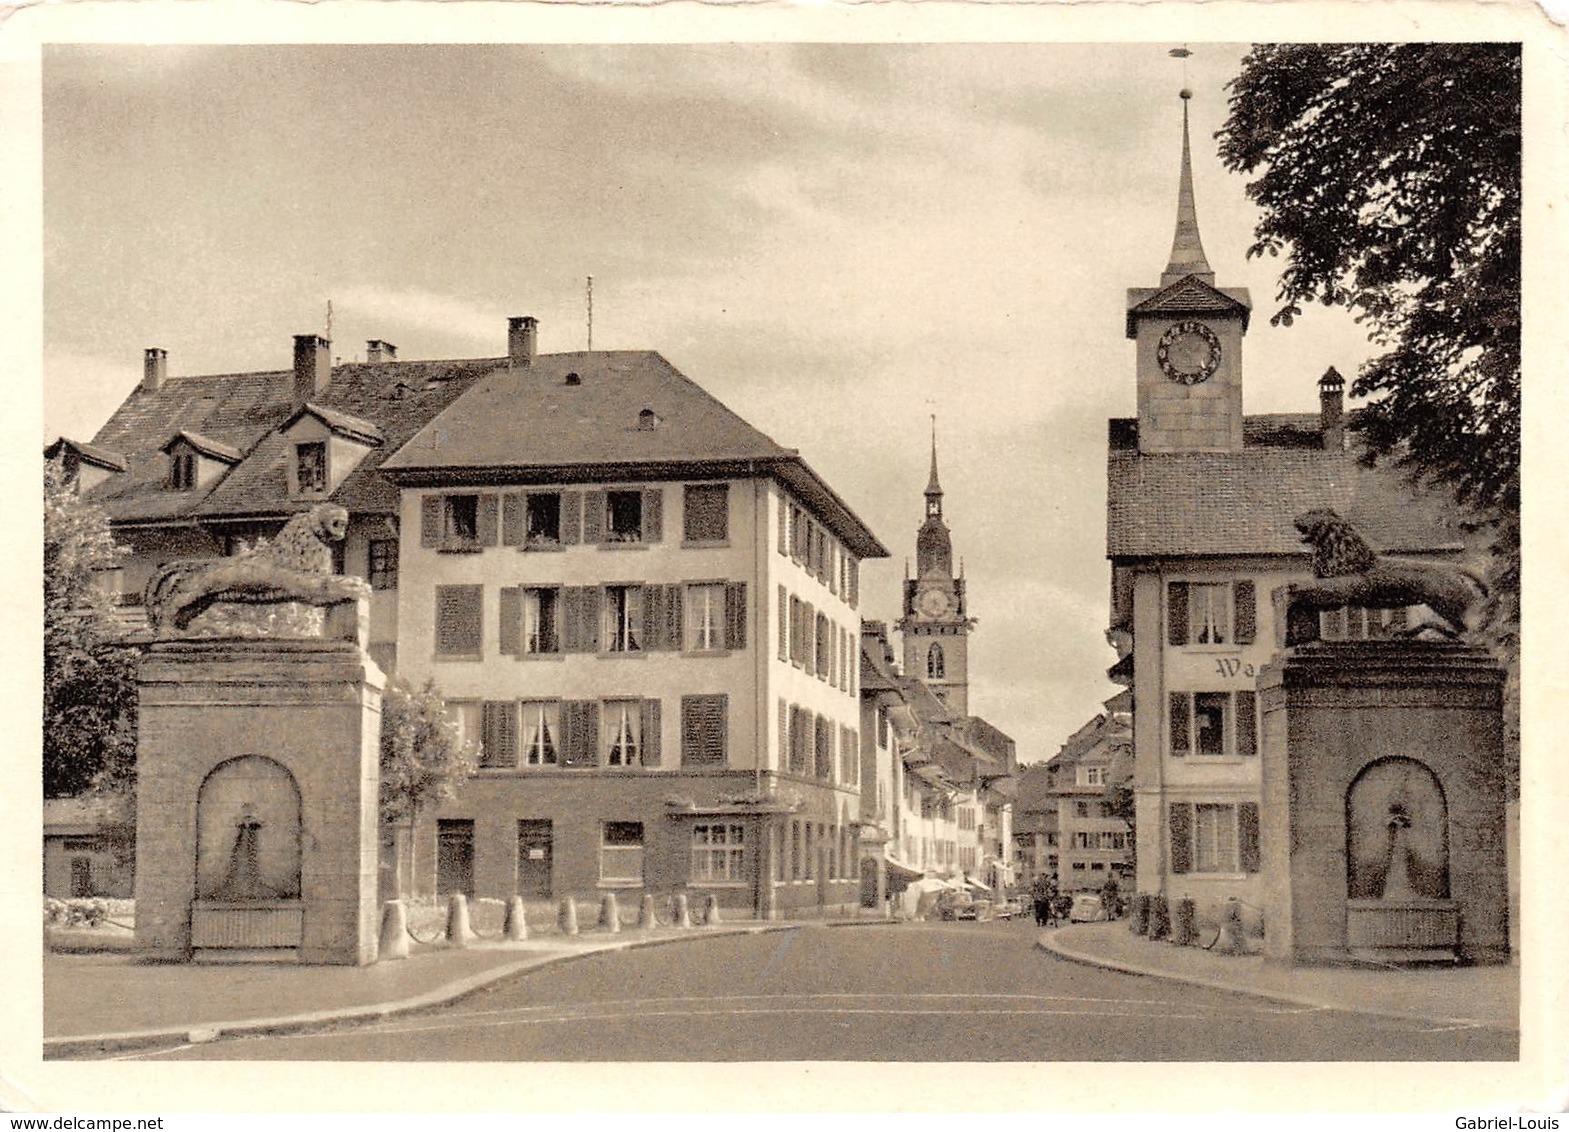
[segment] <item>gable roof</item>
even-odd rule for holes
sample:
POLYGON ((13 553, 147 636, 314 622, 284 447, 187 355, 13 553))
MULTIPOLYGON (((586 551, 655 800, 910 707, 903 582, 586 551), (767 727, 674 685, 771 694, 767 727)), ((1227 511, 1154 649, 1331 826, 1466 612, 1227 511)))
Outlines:
POLYGON ((1126 337, 1136 337, 1136 325, 1139 318, 1148 316, 1198 314, 1222 314, 1241 315, 1243 331, 1247 329, 1251 308, 1250 294, 1246 288, 1219 288, 1191 273, 1167 286, 1155 288, 1130 288, 1127 292, 1126 337))
POLYGON ((552 482, 568 479, 625 480, 703 474, 771 474, 789 487, 859 558, 886 557, 889 552, 845 503, 797 454, 764 435, 653 351, 593 351, 536 356, 530 364, 498 369, 482 378, 385 461, 382 469, 399 484, 552 482), (644 410, 652 410, 654 427, 644 427, 644 410))
POLYGON ((379 446, 383 441, 382 434, 375 424, 348 413, 326 407, 307 401, 280 426, 285 432, 304 416, 312 416, 334 433, 370 446, 379 446))
POLYGON ((193 431, 183 429, 178 431, 160 448, 161 452, 167 453, 178 444, 183 442, 200 454, 227 464, 236 464, 241 460, 243 455, 240 450, 230 445, 217 441, 193 431))
POLYGON ((44 458, 52 460, 58 458, 62 452, 68 451, 75 454, 79 461, 114 472, 124 472, 126 468, 126 458, 120 453, 111 451, 97 446, 60 437, 44 449, 44 458))
MULTIPOLYGON (((130 523, 284 515, 313 505, 313 500, 293 500, 288 495, 287 468, 290 445, 278 430, 295 413, 293 369, 276 371, 169 378, 154 391, 137 386, 99 431, 93 444, 126 454, 127 474, 95 486, 87 496, 102 506, 113 521, 130 523), (221 445, 242 455, 238 463, 217 481, 182 492, 167 489, 167 460, 161 449, 172 432, 194 434, 210 445, 221 445)), ((374 472, 395 443, 413 434, 483 374, 505 365, 505 358, 462 361, 354 363, 333 367, 330 384, 311 400, 317 408, 373 423, 388 444, 369 453, 329 498, 356 512, 395 513, 399 492, 374 472)))
POLYGON ((1387 552, 1430 552, 1462 549, 1464 536, 1451 506, 1441 495, 1413 488, 1397 469, 1362 467, 1354 452, 1331 452, 1299 443, 1314 432, 1311 416, 1280 415, 1246 419, 1244 449, 1234 452, 1138 453, 1135 421, 1112 421, 1108 461, 1107 558, 1225 555, 1309 555, 1292 520, 1312 508, 1331 507, 1356 527, 1376 550, 1387 552))

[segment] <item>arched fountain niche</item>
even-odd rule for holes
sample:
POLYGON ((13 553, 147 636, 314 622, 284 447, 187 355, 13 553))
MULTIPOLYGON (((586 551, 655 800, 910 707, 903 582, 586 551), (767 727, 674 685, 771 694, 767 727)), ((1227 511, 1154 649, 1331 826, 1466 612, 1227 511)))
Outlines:
POLYGON ((199 951, 254 954, 257 958, 271 958, 300 946, 303 924, 301 893, 302 836, 300 790, 290 770, 272 759, 252 754, 229 759, 214 767, 201 784, 197 800, 195 901, 192 906, 192 949, 199 951))
POLYGON ((1347 939, 1350 950, 1370 958, 1453 958, 1458 936, 1458 907, 1450 898, 1450 845, 1448 808, 1440 779, 1425 763, 1408 757, 1387 757, 1368 764, 1352 781, 1345 795, 1347 913, 1347 939))

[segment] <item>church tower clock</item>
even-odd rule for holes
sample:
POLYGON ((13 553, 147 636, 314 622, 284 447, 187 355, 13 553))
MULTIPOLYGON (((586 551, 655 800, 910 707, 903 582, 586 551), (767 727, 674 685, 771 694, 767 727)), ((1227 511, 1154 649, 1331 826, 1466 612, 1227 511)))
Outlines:
POLYGON ((926 683, 957 717, 968 716, 968 636, 973 626, 966 609, 965 580, 955 574, 950 534, 943 517, 943 494, 938 477, 934 418, 930 477, 925 492, 925 517, 916 537, 916 577, 905 579, 902 616, 896 626, 903 635, 903 672, 926 683))
POLYGON ((1188 105, 1193 93, 1182 89, 1183 125, 1177 220, 1170 257, 1158 287, 1128 290, 1126 335, 1136 341, 1136 361, 1139 451, 1146 452, 1223 452, 1243 449, 1243 422, 1241 349, 1250 314, 1250 300, 1246 288, 1217 288, 1200 239, 1193 193, 1188 124, 1188 105))

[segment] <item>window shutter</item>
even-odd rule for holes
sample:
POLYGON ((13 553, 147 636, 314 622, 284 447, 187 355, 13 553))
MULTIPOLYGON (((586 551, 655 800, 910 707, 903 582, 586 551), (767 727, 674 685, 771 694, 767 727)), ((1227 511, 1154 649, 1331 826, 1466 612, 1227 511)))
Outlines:
POLYGON ((848 601, 852 608, 858 608, 859 590, 859 560, 850 559, 847 566, 848 572, 847 577, 849 597, 848 601))
POLYGON ((1257 729, 1256 692, 1249 690, 1239 690, 1235 696, 1235 741, 1236 753, 1241 756, 1253 756, 1257 754, 1257 729))
POLYGON ((647 651, 667 650, 671 647, 666 625, 667 587, 659 584, 642 585, 642 623, 639 634, 643 649, 647 651))
POLYGON ((658 766, 661 760, 661 700, 656 698, 642 700, 641 725, 643 753, 642 760, 644 766, 658 766))
POLYGON ((606 493, 601 490, 591 490, 583 493, 582 540, 583 544, 598 544, 603 541, 603 533, 605 521, 606 493))
POLYGON ((780 769, 788 769, 788 757, 790 733, 789 728, 789 710, 786 700, 781 697, 778 702, 778 716, 779 748, 778 765, 780 769))
POLYGON ((476 531, 478 544, 485 547, 497 545, 499 512, 499 497, 495 494, 480 494, 477 499, 477 516, 476 531))
POLYGON ((1237 812, 1238 830, 1239 863, 1243 872, 1256 873, 1260 871, 1260 847, 1259 808, 1257 803, 1247 802, 1240 805, 1237 812))
POLYGON ((726 582, 725 592, 726 648, 734 650, 745 650, 747 641, 746 582, 726 582))
POLYGON ((435 587, 435 652, 440 655, 474 655, 480 653, 482 646, 482 587, 477 585, 449 585, 435 587))
POLYGON ((656 543, 662 541, 662 506, 664 493, 662 488, 654 488, 643 491, 642 508, 642 528, 641 541, 648 543, 656 543))
POLYGON ((1192 871, 1192 807, 1190 803, 1172 803, 1169 808, 1169 830, 1171 854, 1171 871, 1175 874, 1185 874, 1192 871))
POLYGON ((788 501, 781 490, 777 500, 778 506, 778 539, 777 548, 780 555, 787 556, 789 552, 788 539, 788 501))
POLYGON ((597 701, 567 701, 562 704, 563 738, 563 766, 595 766, 598 761, 599 720, 599 705, 597 701))
POLYGON ((1234 589, 1234 636, 1236 643, 1246 645, 1254 642, 1256 635, 1256 596, 1255 583, 1250 580, 1236 582, 1234 589))
POLYGON ((815 675, 816 633, 816 617, 812 603, 804 601, 802 616, 802 658, 806 675, 815 675))
POLYGON ((489 767, 515 767, 517 762, 517 704, 513 701, 485 701, 482 707, 482 732, 483 764, 489 767))
POLYGON ((500 651, 502 655, 517 655, 521 650, 521 630, 522 620, 521 587, 503 587, 500 591, 500 624, 499 631, 500 651))
POLYGON ((1168 586, 1167 618, 1168 622, 1168 644, 1180 646, 1187 644, 1189 611, 1188 592, 1188 582, 1170 582, 1168 586))
POLYGON ((560 510, 561 542, 565 545, 574 545, 584 541, 582 526, 583 505, 582 492, 566 491, 561 493, 560 510))
POLYGON ((789 633, 790 625, 789 618, 788 595, 785 587, 781 584, 778 588, 778 623, 776 627, 778 642, 778 660, 783 661, 789 661, 789 633))
POLYGON ((815 772, 816 762, 816 744, 817 718, 814 712, 807 709, 801 709, 801 772, 809 775, 815 772))
POLYGON ((599 650, 599 591, 597 587, 564 587, 560 592, 562 640, 561 645, 563 652, 576 653, 593 653, 599 650))
POLYGON ((1190 747, 1191 692, 1174 692, 1169 695, 1170 711, 1170 754, 1174 757, 1182 757, 1188 755, 1190 747))
POLYGON ((434 493, 421 497, 421 546, 428 548, 439 546, 442 539, 443 497, 434 493))
POLYGON ((507 493, 501 496, 502 514, 502 545, 507 546, 523 545, 524 539, 524 496, 519 493, 507 493))
POLYGON ((682 700, 682 765, 723 765, 726 760, 727 717, 728 698, 725 694, 684 696, 682 700))

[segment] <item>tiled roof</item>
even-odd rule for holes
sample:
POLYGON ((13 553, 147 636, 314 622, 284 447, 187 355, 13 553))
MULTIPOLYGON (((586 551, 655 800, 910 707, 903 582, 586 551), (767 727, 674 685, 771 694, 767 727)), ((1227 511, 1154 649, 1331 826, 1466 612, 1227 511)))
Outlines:
POLYGON ((115 472, 123 472, 127 469, 124 455, 97 446, 61 437, 44 449, 44 458, 52 460, 57 458, 62 451, 68 449, 76 454, 81 461, 115 472))
MULTIPOLYGON (((292 369, 269 372, 169 378, 155 391, 137 387, 94 438, 95 445, 127 454, 128 473, 96 486, 89 494, 115 521, 130 522, 284 513, 309 507, 311 501, 293 501, 288 496, 286 469, 289 445, 276 430, 295 412, 292 369), (185 492, 167 489, 167 461, 160 448, 177 431, 192 433, 242 453, 241 462, 215 484, 185 492)), ((370 453, 330 497, 353 511, 395 512, 398 492, 374 471, 399 440, 411 435, 483 374, 505 364, 504 358, 466 361, 357 363, 334 366, 331 383, 312 399, 314 405, 373 424, 390 443, 370 453)))
POLYGON ((159 450, 166 453, 178 443, 184 442, 199 453, 230 465, 238 463, 244 454, 237 448, 190 430, 180 429, 159 450))
POLYGON ((695 465, 716 469, 732 465, 770 472, 789 486, 860 558, 888 556, 878 539, 795 451, 778 445, 652 351, 601 351, 537 356, 531 364, 498 370, 482 379, 384 462, 400 483, 438 483, 436 476, 503 482, 531 482, 587 467, 612 476, 619 465, 630 479, 695 465))
POLYGON ((1331 507, 1358 529, 1377 551, 1414 552, 1458 549, 1463 537, 1449 506, 1438 495, 1413 489, 1398 470, 1361 468, 1354 454, 1297 446, 1312 417, 1282 415, 1247 419, 1245 448, 1237 452, 1140 454, 1129 422, 1113 421, 1108 466, 1107 556, 1113 558, 1219 555, 1307 555, 1293 519, 1312 508, 1331 507))
POLYGON ((1251 305, 1250 296, 1247 288, 1218 288, 1194 276, 1189 275, 1167 286, 1158 288, 1129 288, 1127 294, 1127 338, 1136 336, 1136 323, 1139 316, 1232 313, 1240 314, 1244 331, 1247 327, 1251 305))

